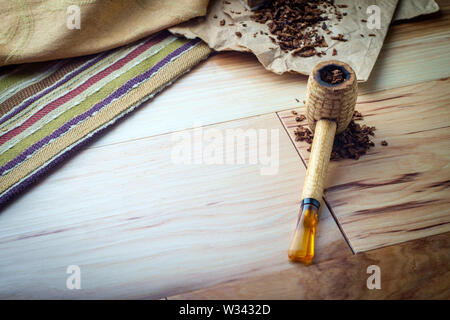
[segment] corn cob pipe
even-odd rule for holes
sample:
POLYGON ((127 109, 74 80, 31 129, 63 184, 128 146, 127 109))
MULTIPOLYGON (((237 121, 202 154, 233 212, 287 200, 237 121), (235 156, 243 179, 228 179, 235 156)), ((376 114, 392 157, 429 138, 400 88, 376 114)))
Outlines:
POLYGON ((314 243, 316 230, 319 218, 319 210, 324 188, 324 183, 333 145, 335 134, 345 130, 352 118, 357 97, 357 82, 355 74, 351 67, 342 62, 333 60, 317 64, 310 75, 308 80, 306 102, 308 126, 315 132, 302 193, 302 200, 300 213, 294 233, 288 251, 289 260, 302 262, 306 264, 312 263, 314 255, 314 243), (336 70, 341 72, 343 80, 338 83, 332 84, 327 81, 325 75, 336 70))

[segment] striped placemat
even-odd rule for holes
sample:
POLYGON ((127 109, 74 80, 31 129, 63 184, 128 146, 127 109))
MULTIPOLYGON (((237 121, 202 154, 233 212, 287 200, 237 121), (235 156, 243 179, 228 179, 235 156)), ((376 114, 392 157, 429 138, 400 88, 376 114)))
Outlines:
POLYGON ((5 204, 57 164, 87 143, 91 138, 107 128, 120 118, 137 107, 209 55, 210 49, 201 41, 178 38, 164 31, 135 43, 116 49, 94 55, 43 63, 28 64, 6 67, 0 71, 0 206, 5 204))

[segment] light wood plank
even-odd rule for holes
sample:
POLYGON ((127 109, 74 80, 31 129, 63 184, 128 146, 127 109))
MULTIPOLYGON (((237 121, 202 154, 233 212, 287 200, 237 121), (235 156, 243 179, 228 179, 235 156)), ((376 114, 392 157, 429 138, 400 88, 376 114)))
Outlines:
MULTIPOLYGON (((288 262, 287 249, 290 234, 294 227, 299 208, 299 195, 305 170, 295 149, 276 115, 272 114, 209 127, 225 132, 229 128, 279 130, 279 172, 275 175, 260 175, 260 165, 245 164, 235 165, 176 165, 171 162, 171 153, 175 144, 171 134, 98 148, 85 150, 16 201, 0 214, 0 298, 160 298, 230 280, 298 267, 288 262), (70 265, 77 265, 81 267, 82 290, 66 290, 66 268, 70 265)), ((319 229, 316 262, 352 255, 351 251, 330 214, 325 208, 319 229)))
POLYGON ((306 270, 300 269, 292 269, 273 273, 268 275, 233 281, 196 291, 170 297, 167 299, 337 299, 450 299, 450 271, 448 267, 450 263, 450 234, 444 234, 372 251, 313 265, 306 270), (368 277, 373 273, 367 274, 367 266, 375 265, 380 267, 381 289, 368 289, 366 284, 368 277))
MULTIPOLYGON (((365 116, 364 123, 377 128, 374 140, 376 146, 358 161, 346 160, 330 163, 325 196, 355 253, 450 231, 450 200, 449 196, 450 164, 450 95, 448 90, 450 79, 447 79, 360 96, 356 108, 365 116), (381 140, 388 140, 389 146, 385 147, 381 146, 381 140)), ((278 113, 294 141, 295 118, 290 111, 278 113)), ((309 155, 307 142, 295 142, 301 155, 307 164, 309 155)), ((296 110, 300 114, 305 114, 305 108, 300 108, 296 110)))
MULTIPOLYGON (((214 55, 179 80, 154 99, 146 103, 137 111, 93 144, 94 147, 182 130, 194 127, 197 120, 206 125, 279 111, 300 106, 296 99, 303 100, 306 92, 306 76, 290 74, 279 76, 265 70, 252 54, 225 52, 214 55)), ((391 26, 383 48, 368 82, 360 86, 360 93, 370 93, 386 89, 394 88, 450 76, 450 18, 450 9, 449 0, 441 3, 441 13, 430 20, 405 22, 391 26)))

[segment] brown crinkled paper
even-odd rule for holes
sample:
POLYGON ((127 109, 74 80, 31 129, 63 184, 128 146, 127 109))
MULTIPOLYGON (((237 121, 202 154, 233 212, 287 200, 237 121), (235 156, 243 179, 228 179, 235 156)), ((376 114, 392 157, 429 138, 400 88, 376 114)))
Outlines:
POLYGON ((275 73, 280 74, 287 72, 299 73, 308 75, 317 63, 324 60, 337 59, 347 63, 354 69, 359 81, 367 81, 382 46, 397 5, 398 0, 361 0, 356 2, 352 0, 345 0, 335 1, 339 5, 347 5, 348 7, 339 11, 348 13, 339 23, 335 18, 326 22, 333 34, 328 35, 322 30, 318 31, 325 36, 328 46, 322 50, 327 54, 323 56, 303 57, 293 56, 290 52, 286 53, 273 43, 268 36, 259 34, 261 30, 270 34, 267 25, 258 23, 251 19, 252 12, 246 9, 239 0, 216 0, 211 2, 208 14, 203 18, 198 18, 169 29, 173 33, 192 38, 198 37, 205 41, 211 48, 218 51, 231 50, 253 52, 266 69, 275 73), (380 6, 381 22, 381 29, 369 29, 363 20, 368 20, 366 9, 373 4, 380 6), (330 36, 336 36, 342 33, 347 42, 332 40, 330 36), (337 50, 338 54, 332 57, 333 48, 337 50), (221 19, 225 20, 225 26, 220 25, 221 19), (370 37, 369 34, 376 34, 370 37), (257 33, 256 37, 252 36, 257 33))
POLYGON ((400 0, 396 11, 394 17, 394 21, 414 18, 421 15, 430 14, 439 11, 439 7, 437 3, 433 0, 400 0))

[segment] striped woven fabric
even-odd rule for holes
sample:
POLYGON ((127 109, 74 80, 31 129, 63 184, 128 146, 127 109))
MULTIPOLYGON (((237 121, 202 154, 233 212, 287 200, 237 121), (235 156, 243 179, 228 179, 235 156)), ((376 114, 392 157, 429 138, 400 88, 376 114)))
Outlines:
POLYGON ((210 49, 202 41, 177 38, 164 31, 133 44, 98 54, 89 56, 50 62, 6 67, 0 71, 0 206, 5 204, 57 164, 86 143, 94 136, 102 131, 146 100, 152 97, 182 74, 209 55, 210 49))

